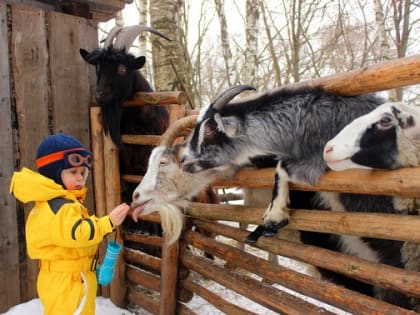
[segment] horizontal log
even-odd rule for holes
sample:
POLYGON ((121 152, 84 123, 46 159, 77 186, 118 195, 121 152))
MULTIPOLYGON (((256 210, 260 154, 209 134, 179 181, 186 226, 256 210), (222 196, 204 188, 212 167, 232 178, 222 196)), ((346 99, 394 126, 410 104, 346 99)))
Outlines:
POLYGON ((153 146, 157 146, 159 142, 161 137, 157 135, 132 135, 124 134, 122 135, 121 136, 122 142, 125 144, 144 145, 153 146))
MULTIPOLYGON (((341 171, 329 171, 321 177, 317 185, 314 186, 294 183, 289 184, 290 190, 335 192, 344 193, 344 192, 365 194, 398 196, 408 198, 420 198, 420 167, 413 167, 394 170, 365 170, 357 169, 341 171)), ((236 187, 253 188, 272 188, 274 183, 274 178, 275 168, 256 169, 252 168, 243 168, 231 179, 219 180, 211 185, 216 188, 236 187)), ((143 176, 123 174, 121 178, 128 182, 139 183, 143 176)))
POLYGON ((144 309, 152 314, 158 314, 159 308, 159 300, 157 300, 147 295, 143 292, 140 292, 139 290, 132 286, 130 286, 128 290, 128 300, 132 303, 140 306, 144 309))
MULTIPOLYGON (((392 195, 411 198, 415 198, 420 197, 420 167, 414 167, 412 168, 404 168, 396 170, 365 170, 357 169, 341 171, 329 171, 321 177, 317 185, 315 186, 300 184, 290 183, 290 189, 295 190, 337 192, 342 192, 366 194, 381 195, 392 195)), ((213 184, 214 187, 232 187, 261 188, 273 188, 275 168, 269 168, 261 169, 245 168, 239 171, 233 179, 229 180, 221 180, 213 184)))
POLYGON ((305 80, 298 82, 285 85, 267 91, 263 93, 256 93, 245 98, 241 98, 237 100, 233 100, 232 103, 240 102, 257 98, 264 94, 271 94, 276 92, 285 88, 291 88, 293 89, 308 86, 313 87, 320 86, 330 92, 350 96, 359 95, 365 93, 376 92, 403 87, 420 83, 420 54, 409 56, 410 57, 397 58, 365 67, 349 71, 318 78, 305 80))
MULTIPOLYGON (((133 286, 130 286, 128 292, 128 300, 133 304, 138 305, 144 309, 152 314, 158 314, 160 301, 151 297, 143 292, 141 292, 133 286)), ((183 303, 177 303, 177 314, 182 315, 198 315, 194 312, 183 303)))
MULTIPOLYGON (((279 255, 302 261, 316 266, 343 274, 348 276, 374 285, 379 287, 391 289, 399 291, 411 296, 420 298, 420 273, 414 271, 406 270, 382 264, 373 263, 356 257, 309 245, 305 245, 276 238, 271 238, 261 237, 253 246, 270 252, 279 255)), ((241 242, 245 239, 249 232, 218 223, 208 222, 201 220, 192 220, 197 227, 203 228, 209 231, 235 240, 241 242)))
MULTIPOLYGON (((297 297, 267 285, 255 279, 245 275, 241 275, 229 269, 224 268, 209 260, 202 257, 195 256, 186 250, 181 256, 181 261, 185 266, 210 279, 276 312, 288 314, 294 314, 298 315, 305 314, 332 314, 321 308, 302 300, 297 297)), ((189 232, 187 232, 190 241, 191 238, 189 232)), ((195 242, 191 242, 195 246, 195 242)))
POLYGON ((350 71, 310 80, 306 80, 289 85, 290 87, 311 86, 321 86, 328 91, 345 95, 357 95, 370 92, 377 92, 412 85, 420 83, 420 55, 415 55, 409 57, 399 58, 350 71))
POLYGON ((140 285, 150 290, 155 290, 153 291, 159 292, 160 290, 160 277, 149 272, 143 270, 139 268, 136 268, 130 265, 127 265, 126 272, 126 276, 127 278, 130 282, 135 284, 140 285))
POLYGON ((162 245, 162 239, 161 237, 145 235, 136 233, 122 232, 122 236, 124 240, 136 242, 142 244, 153 245, 151 246, 161 247, 162 245))
POLYGON ((198 295, 207 301, 221 311, 226 314, 245 315, 257 315, 257 313, 252 312, 242 308, 227 301, 222 298, 209 290, 191 281, 186 279, 181 281, 180 284, 182 287, 198 295))
POLYGON ((126 262, 130 263, 134 263, 143 266, 147 267, 155 271, 160 272, 161 266, 161 259, 158 258, 154 256, 148 254, 139 250, 134 250, 127 247, 125 247, 124 250, 124 257, 126 262))
MULTIPOLYGON (((201 235, 197 232, 187 231, 184 236, 186 242, 189 244, 225 260, 230 264, 246 270, 267 279, 300 293, 314 298, 318 300, 356 314, 414 314, 407 310, 361 294, 344 288, 326 281, 321 281, 289 269, 279 265, 273 265, 268 261, 212 239, 201 235)), ((193 262, 190 259, 187 266, 194 270, 196 266, 197 261, 193 262)), ((205 275, 213 280, 216 276, 215 272, 205 275)), ((205 267, 201 265, 200 272, 210 268, 210 266, 205 267)), ((183 255, 182 260, 185 264, 185 258, 183 255)), ((254 288, 255 291, 263 292, 254 288)), ((300 314, 308 314, 304 312, 300 314)))
MULTIPOLYGON (((413 242, 420 243, 420 216, 377 213, 370 213, 309 210, 290 210, 290 217, 289 228, 299 230, 340 234, 345 234, 368 237, 413 242)), ((197 203, 191 203, 186 209, 186 214, 195 218, 241 222, 241 223, 263 225, 262 217, 265 209, 252 207, 247 207, 240 205, 221 205, 197 203)))
POLYGON ((162 92, 137 92, 133 98, 133 99, 124 102, 125 107, 135 106, 150 105, 170 105, 174 104, 185 105, 187 101, 187 98, 185 93, 181 91, 164 91, 162 92))

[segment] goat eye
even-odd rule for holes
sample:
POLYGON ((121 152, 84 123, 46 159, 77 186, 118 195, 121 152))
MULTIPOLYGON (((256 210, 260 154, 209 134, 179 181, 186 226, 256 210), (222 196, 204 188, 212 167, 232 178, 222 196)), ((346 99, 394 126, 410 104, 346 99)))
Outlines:
POLYGON ((117 70, 118 74, 123 75, 125 75, 127 71, 127 69, 125 65, 121 64, 117 66, 119 67, 118 68, 117 70))
POLYGON ((214 134, 214 129, 208 125, 205 125, 204 129, 204 133, 203 134, 205 138, 208 138, 213 136, 214 134))
POLYGON ((161 159, 159 162, 159 167, 162 167, 167 165, 168 163, 169 162, 165 159, 161 159))
POLYGON ((383 116, 378 123, 379 130, 380 129, 388 129, 392 127, 392 121, 391 117, 387 116, 383 116))

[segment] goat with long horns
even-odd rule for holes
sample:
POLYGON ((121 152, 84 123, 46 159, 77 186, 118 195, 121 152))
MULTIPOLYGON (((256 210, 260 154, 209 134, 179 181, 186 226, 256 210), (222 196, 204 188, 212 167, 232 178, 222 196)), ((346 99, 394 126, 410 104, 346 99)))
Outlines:
POLYGON ((167 109, 159 106, 135 107, 123 109, 123 102, 134 97, 135 93, 140 91, 147 92, 153 91, 149 83, 141 74, 138 70, 144 66, 146 60, 144 56, 136 57, 128 52, 135 38, 141 33, 145 31, 150 32, 170 41, 171 39, 154 29, 150 27, 142 25, 135 25, 126 27, 114 27, 109 33, 107 37, 104 41, 103 47, 90 52, 84 49, 80 49, 80 54, 86 62, 95 66, 97 78, 95 94, 96 101, 100 106, 103 119, 103 127, 106 133, 109 133, 114 143, 120 147, 122 146, 121 139, 121 132, 140 134, 160 134, 167 128, 169 119, 167 109), (121 130, 121 121, 124 121, 123 130, 121 130))

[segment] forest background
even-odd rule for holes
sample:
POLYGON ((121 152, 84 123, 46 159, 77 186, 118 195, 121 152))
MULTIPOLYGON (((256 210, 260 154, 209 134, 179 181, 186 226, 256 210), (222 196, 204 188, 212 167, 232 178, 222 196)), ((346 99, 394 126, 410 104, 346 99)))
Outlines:
MULTIPOLYGON (((168 42, 154 35, 142 34, 131 50, 135 55, 146 55, 147 65, 142 71, 152 83, 157 91, 183 90, 189 95, 189 107, 198 108, 207 104, 228 87, 239 84, 251 84, 260 92, 295 82, 353 70, 397 58, 418 54, 420 50, 420 0, 413 0, 226 0, 134 0, 114 19, 100 25, 100 41, 112 27, 137 24, 150 25, 174 40, 168 42)), ((412 86, 388 92, 390 100, 409 100, 420 104, 420 86, 412 86)))

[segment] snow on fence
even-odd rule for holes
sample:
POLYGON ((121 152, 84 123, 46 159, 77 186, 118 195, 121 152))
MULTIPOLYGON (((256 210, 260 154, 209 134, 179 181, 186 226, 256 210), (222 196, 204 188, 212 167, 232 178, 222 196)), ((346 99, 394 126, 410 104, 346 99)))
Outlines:
MULTIPOLYGON (((188 220, 181 240, 170 246, 162 238, 123 232, 121 238, 127 243, 158 248, 162 254, 154 256, 126 246, 109 293, 114 303, 123 306, 127 299, 154 314, 197 314, 186 304, 194 295, 199 295, 224 313, 231 314, 255 314, 244 305, 239 306, 201 285, 190 276, 192 271, 248 298, 274 312, 292 314, 333 313, 329 309, 279 289, 277 284, 314 299, 351 313, 388 314, 408 314, 412 312, 295 271, 240 250, 219 238, 210 237, 191 229, 192 224, 212 234, 241 242, 249 232, 219 222, 228 221, 249 224, 262 224, 262 216, 264 209, 239 205, 232 205, 192 203, 186 210, 188 220), (268 279, 277 285, 269 285, 257 278, 268 279), (224 268, 219 261, 239 269, 224 268), (151 295, 138 288, 141 287, 156 294, 151 295), (217 257, 217 261, 206 257, 217 257)), ((381 264, 372 263, 352 256, 276 238, 261 238, 252 246, 268 252, 298 260, 343 274, 382 287, 391 288, 420 299, 420 273, 381 264)), ((388 214, 356 213, 296 209, 291 211, 291 220, 288 229, 344 234, 420 243, 420 217, 388 214)), ((420 167, 390 171, 375 171, 355 170, 340 172, 329 172, 323 176, 317 186, 290 184, 291 190, 327 191, 389 195, 420 198, 420 167)), ((298 83, 293 85, 320 85, 331 91, 349 95, 378 91, 420 83, 420 54, 333 76, 298 83)), ((91 108, 92 125, 92 146, 95 158, 95 188, 96 208, 111 210, 119 201, 119 181, 139 182, 141 177, 128 174, 119 174, 117 150, 103 133, 99 121, 99 109, 91 108)), ((265 188, 272 187, 274 169, 242 169, 233 180, 214 183, 218 187, 232 187, 265 188)), ((159 102, 159 93, 153 93, 153 103, 158 104, 182 104, 172 105, 174 121, 184 115, 183 104, 174 97, 168 102, 159 102)), ((159 137, 123 136, 123 142, 157 145, 159 137)), ((159 218, 154 214, 142 219, 159 222, 159 218)), ((144 102, 144 95, 143 101, 131 100, 130 105, 141 106, 144 102)))

